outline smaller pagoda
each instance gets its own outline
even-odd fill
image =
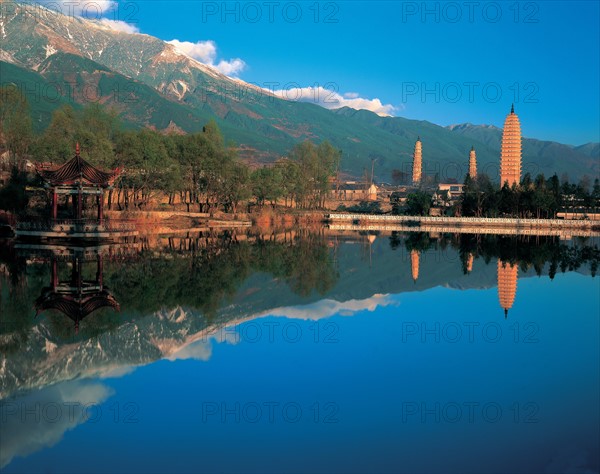
[[[104,195],[106,191],[112,188],[116,179],[120,176],[122,169],[118,168],[109,172],[103,171],[91,165],[81,157],[79,143],[77,143],[74,157],[64,164],[54,169],[42,164],[36,164],[36,171],[43,181],[50,198],[50,219],[43,221],[39,220],[17,223],[16,231],[17,237],[50,238],[90,238],[94,239],[112,237],[116,235],[120,236],[137,235],[133,227],[121,222],[116,225],[109,225],[104,216]],[[97,215],[93,218],[84,218],[83,213],[86,201],[85,196],[95,196]],[[64,200],[71,214],[66,218],[59,218],[59,203],[61,196],[65,196]]]
[[[413,185],[417,186],[421,183],[422,175],[422,143],[419,136],[415,144],[413,156],[413,170],[412,181]]]
[[[468,173],[471,179],[476,179],[477,177],[477,166],[476,153],[474,148],[473,145],[469,154],[469,173]]]

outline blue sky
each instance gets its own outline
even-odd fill
[[[513,101],[521,119],[524,136],[576,144],[600,140],[599,52],[600,36],[600,11],[598,1],[570,2],[551,1],[535,2],[408,2],[404,1],[366,2],[361,1],[307,2],[126,1],[120,0],[119,5],[104,12],[107,17],[127,21],[142,32],[167,40],[175,40],[192,55],[246,81],[277,90],[286,97],[315,101],[315,91],[301,88],[316,87],[319,102],[337,98],[326,106],[353,105],[384,113],[446,125],[465,122],[492,124],[501,127]]]

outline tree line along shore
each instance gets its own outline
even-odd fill
[[[134,130],[125,127],[114,110],[95,103],[76,109],[67,105],[56,110],[48,127],[41,133],[34,133],[27,100],[16,87],[8,86],[0,87],[0,210],[14,218],[44,216],[47,202],[33,163],[58,166],[73,157],[75,142],[80,144],[82,157],[100,169],[124,168],[124,172],[107,194],[105,206],[110,211],[149,216],[152,211],[201,213],[221,217],[224,221],[245,220],[313,221],[326,210],[365,213],[428,216],[437,203],[434,185],[389,190],[374,200],[365,199],[345,202],[335,198],[335,190],[340,184],[341,152],[327,141],[317,144],[307,140],[296,145],[285,156],[268,165],[244,162],[239,159],[235,143],[226,143],[216,123],[211,120],[199,133],[183,134],[177,130],[158,131],[147,128]],[[498,187],[485,173],[473,179],[466,175],[460,198],[444,203],[438,210],[439,215],[450,217],[486,217],[555,218],[562,212],[593,214],[600,210],[600,182],[583,179],[578,183],[561,180],[555,175],[550,177],[524,175],[519,185]],[[374,183],[366,177],[364,187]]]

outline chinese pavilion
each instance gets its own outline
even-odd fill
[[[104,193],[113,186],[116,179],[120,176],[122,169],[118,168],[109,172],[103,171],[91,165],[80,156],[80,148],[77,142],[75,155],[72,159],[57,168],[51,169],[44,165],[36,164],[36,170],[50,196],[50,219],[46,222],[37,221],[29,222],[18,222],[16,232],[17,236],[24,237],[49,238],[89,238],[93,239],[117,236],[137,235],[133,227],[121,222],[117,225],[109,226],[105,220],[104,211]],[[95,218],[84,218],[84,207],[86,203],[86,196],[95,196],[97,211]],[[70,215],[67,219],[59,218],[59,207],[61,196],[65,196],[64,200]]]
[[[104,172],[91,165],[81,158],[79,143],[77,143],[75,156],[57,169],[49,170],[37,165],[36,170],[45,182],[45,186],[51,190],[52,213],[51,218],[57,220],[58,196],[62,194],[73,197],[73,218],[82,219],[83,194],[95,195],[98,212],[98,220],[101,224],[104,218],[103,213],[104,191],[112,186],[122,170],[118,168],[110,172]]]

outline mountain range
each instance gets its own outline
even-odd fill
[[[342,171],[357,177],[376,160],[375,177],[377,182],[390,182],[393,168],[409,173],[415,139],[420,136],[423,143],[424,174],[438,175],[441,180],[454,178],[461,182],[467,169],[469,149],[476,147],[479,167],[493,178],[497,176],[502,130],[492,126],[463,124],[444,127],[425,121],[410,120],[402,117],[382,117],[372,112],[344,107],[331,111],[313,103],[284,100],[263,89],[235,78],[230,78],[182,53],[174,45],[148,35],[114,30],[104,22],[63,15],[35,4],[11,3],[11,8],[4,8],[0,20],[1,39],[0,62],[1,84],[14,83],[28,96],[35,128],[41,132],[49,122],[53,111],[64,103],[79,107],[92,101],[117,108],[126,127],[148,127],[188,132],[199,131],[208,120],[215,119],[226,139],[236,145],[242,158],[251,163],[268,163],[284,155],[298,142],[308,139],[319,142],[326,139],[342,151]],[[580,179],[583,175],[596,176],[600,171],[600,145],[596,143],[574,146],[526,138],[523,142],[523,170],[534,175],[541,172],[547,175],[568,173],[570,179]]]

